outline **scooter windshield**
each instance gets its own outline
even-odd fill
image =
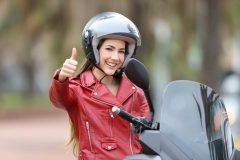
[[[185,81],[175,81],[169,84],[164,93],[161,107],[160,124],[160,131],[163,133],[181,150],[191,159],[203,159],[208,160],[226,159],[230,159],[234,148],[230,129],[227,114],[224,105],[218,94],[209,87],[205,85],[196,82],[183,80]]]

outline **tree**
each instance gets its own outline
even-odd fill
[[[220,34],[222,23],[221,18],[222,4],[222,0],[204,0],[202,1],[203,9],[200,16],[201,20],[201,30],[200,32],[201,36],[201,40],[203,55],[202,74],[202,78],[203,82],[214,88],[218,89],[218,84],[221,73],[220,63],[219,58],[222,53],[222,38]]]

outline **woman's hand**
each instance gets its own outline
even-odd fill
[[[71,57],[68,59],[66,59],[59,74],[58,80],[61,82],[63,82],[66,78],[70,78],[73,77],[73,76],[75,73],[77,69],[78,64],[77,59],[77,52],[76,48],[73,48],[72,51]]]

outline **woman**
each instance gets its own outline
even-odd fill
[[[84,52],[87,60],[79,75],[74,78],[72,77],[76,71],[78,63],[76,60],[77,56],[77,50],[73,48],[71,57],[65,61],[61,69],[57,70],[54,76],[49,93],[50,99],[55,106],[66,110],[69,116],[72,127],[72,136],[70,140],[74,146],[74,150],[78,152],[78,160],[100,160],[123,159],[126,155],[140,153],[141,147],[136,134],[132,133],[130,123],[124,120],[112,112],[112,107],[117,106],[130,113],[136,116],[149,118],[149,109],[143,91],[132,83],[122,72],[122,70],[131,56],[132,57],[136,50],[137,46],[140,46],[141,40],[139,32],[135,25],[127,18],[120,14],[112,12],[104,12],[93,17],[86,25],[83,31],[82,40]]]

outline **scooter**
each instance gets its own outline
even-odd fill
[[[171,82],[167,85],[161,97],[161,106],[153,106],[151,100],[149,88],[149,77],[146,68],[142,63],[135,59],[131,59],[127,65],[124,71],[127,77],[144,91],[150,107],[150,119],[149,121],[132,115],[116,107],[111,110],[140,129],[139,138],[143,150],[142,154],[130,155],[123,160],[240,160],[240,151],[235,148],[234,143],[226,110],[223,102],[220,96],[211,88],[207,85],[192,81],[186,80],[179,80]]]

